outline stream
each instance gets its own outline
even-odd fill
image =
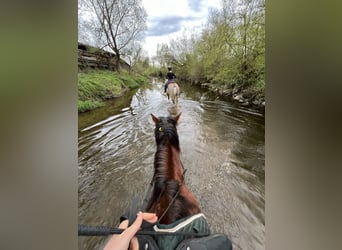
[[[239,107],[234,103],[211,94],[201,88],[180,82],[181,94],[177,108],[163,95],[163,83],[155,79],[151,85],[131,92],[122,97],[107,102],[106,106],[87,113],[79,114],[78,150],[79,172],[78,182],[79,224],[111,226],[118,226],[120,216],[127,212],[134,195],[143,198],[153,174],[153,162],[156,149],[154,135],[154,125],[150,114],[161,116],[174,115],[182,112],[178,126],[182,163],[187,170],[185,181],[199,202],[202,211],[206,216],[212,233],[224,233],[232,240],[234,249],[252,250],[265,249],[265,118],[263,114],[251,109]],[[78,241],[80,249],[98,249],[105,241],[107,237],[87,237],[81,236]]]

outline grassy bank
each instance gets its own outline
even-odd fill
[[[105,100],[121,96],[125,92],[130,89],[138,88],[144,84],[149,82],[147,78],[139,75],[129,74],[126,72],[121,72],[119,75],[117,72],[100,70],[84,72],[78,72],[78,112],[83,112],[94,109],[98,107],[103,106]]]

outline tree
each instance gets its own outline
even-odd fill
[[[126,58],[127,58],[131,66],[131,70],[132,70],[137,73],[142,74],[143,74],[145,70],[149,68],[149,59],[146,51],[142,49],[141,45],[138,43],[132,43],[130,47],[131,47],[131,49],[127,48]]]
[[[173,56],[170,48],[168,44],[163,43],[161,44],[157,44],[157,53],[156,58],[160,66],[165,68],[171,65],[174,60],[175,60]]]
[[[147,14],[142,5],[141,0],[82,0],[88,11],[94,14],[92,20],[96,22],[94,31],[98,31],[98,40],[103,48],[107,47],[113,51],[116,55],[115,60],[115,66],[117,71],[120,71],[120,63],[121,57],[126,55],[126,53],[132,53],[129,45],[135,41],[142,38],[143,32],[146,28],[146,22]]]
[[[260,81],[264,83],[264,75],[265,33],[265,0],[223,0],[222,3],[223,6],[222,11],[222,15],[223,23],[227,30],[226,43],[238,59],[238,77],[236,77],[236,83],[239,85],[250,85]]]

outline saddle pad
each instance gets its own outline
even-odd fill
[[[232,250],[232,243],[226,235],[222,234],[216,234],[205,237],[190,239],[185,240],[179,244],[176,250]]]
[[[210,232],[209,225],[207,224],[206,217],[201,213],[181,219],[171,224],[157,224],[152,228],[157,232],[171,232],[169,233],[176,232],[195,233],[208,234],[209,236]],[[158,247],[163,250],[174,250],[178,246],[180,242],[190,237],[179,235],[166,235],[162,236],[155,237]]]

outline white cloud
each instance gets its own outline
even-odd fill
[[[211,8],[219,8],[217,9],[221,8],[221,0],[208,0],[208,2],[207,6]]]
[[[156,55],[157,45],[159,43],[168,43],[169,39],[174,39],[180,36],[186,30],[196,30],[207,22],[208,8],[216,7],[217,9],[220,5],[220,0],[141,0],[148,15],[146,38],[143,46],[150,56]]]
[[[174,15],[186,16],[191,15],[190,10],[187,5],[187,0],[142,0],[143,4],[146,10],[149,17],[158,17],[171,15],[176,16]]]

